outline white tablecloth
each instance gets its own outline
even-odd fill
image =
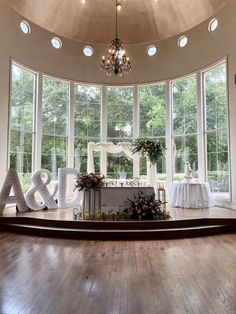
[[[175,182],[173,182],[171,186],[170,195],[170,205],[171,207],[194,208],[208,208],[212,206],[213,205],[210,188],[208,182],[202,183]]]
[[[154,193],[154,188],[152,187],[102,187],[101,190],[101,206],[104,207],[114,207],[119,208],[119,206],[123,207],[124,206],[124,202],[127,201],[127,198],[134,200],[134,194],[141,192],[147,195]]]

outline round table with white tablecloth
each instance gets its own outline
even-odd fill
[[[212,206],[213,205],[212,200],[210,188],[208,182],[201,183],[181,182],[174,182],[171,184],[170,197],[170,206],[172,207],[191,208],[208,208]]]

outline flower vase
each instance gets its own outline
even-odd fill
[[[93,207],[94,219],[96,220],[100,220],[101,218],[101,189],[96,188],[94,189],[93,190]]]
[[[156,191],[157,181],[157,167],[156,163],[154,164],[153,165],[147,157],[147,185],[151,187],[154,187],[155,192]]]
[[[83,214],[84,220],[88,220],[92,217],[90,217],[91,205],[91,189],[85,189],[84,192],[83,209]]]
[[[101,190],[99,189],[85,189],[84,192],[84,200],[83,204],[84,218],[86,220],[94,220],[92,219],[100,220],[101,218]]]

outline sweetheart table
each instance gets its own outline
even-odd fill
[[[127,205],[127,199],[134,200],[134,195],[137,195],[138,193],[142,193],[145,195],[149,195],[154,193],[154,187],[120,187],[114,186],[116,187],[102,187],[98,189],[88,189],[83,191],[83,199],[82,203],[83,213],[81,211],[81,207],[74,207],[74,215],[77,216],[84,217],[85,220],[90,219],[101,219],[101,215],[105,214],[107,216],[116,214],[118,212],[123,212]]]
[[[134,194],[141,192],[146,195],[148,195],[154,193],[154,188],[152,187],[101,187],[101,207],[104,207],[108,208],[109,207],[118,209],[120,206],[120,208],[124,207],[124,202],[128,199],[126,198],[133,199],[134,199]]]

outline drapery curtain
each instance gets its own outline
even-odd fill
[[[103,142],[98,143],[90,142],[88,144],[88,151],[87,168],[87,172],[90,173],[94,173],[94,163],[93,152],[96,151],[102,151],[115,154],[117,153],[124,152],[128,157],[133,159],[135,156],[139,155],[138,153],[134,154],[132,154],[132,152],[130,148],[130,143],[126,142],[123,142],[119,143],[116,145],[110,142],[106,142],[102,143]]]
[[[94,173],[94,163],[93,152],[96,151],[102,151],[112,153],[117,153],[124,152],[128,157],[133,159],[137,156],[142,156],[138,153],[132,154],[131,148],[131,144],[127,142],[121,142],[116,145],[110,142],[102,142],[98,143],[90,142],[88,144],[88,151],[87,168],[87,172],[90,173]],[[156,188],[156,165],[152,165],[149,160],[147,163],[147,184]]]

